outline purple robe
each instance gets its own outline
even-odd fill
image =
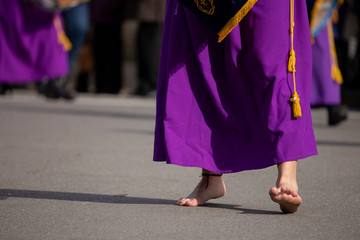
[[[25,4],[20,0],[2,0],[0,3],[0,83],[17,84],[21,84],[40,80],[46,77],[50,79],[66,75],[68,71],[67,60],[67,53],[63,44],[58,42],[57,31],[53,23],[54,14],[42,11],[29,4]]]
[[[296,67],[297,91],[300,96],[303,116],[297,119],[292,118],[290,99],[293,89],[292,74],[287,72],[288,58],[290,47],[290,0],[280,4],[271,4],[266,1],[258,1],[249,13],[231,33],[219,44],[217,34],[210,30],[187,9],[176,0],[168,0],[167,4],[157,94],[157,110],[155,136],[154,161],[164,161],[182,166],[197,167],[220,173],[229,173],[262,168],[288,161],[305,158],[317,154],[310,111],[311,53],[309,26],[305,1],[295,1],[295,19],[294,46],[296,53]]]
[[[312,78],[311,105],[314,106],[324,106],[339,105],[341,101],[340,89],[340,85],[336,81],[332,79],[331,72],[331,58],[329,42],[329,36],[327,27],[324,27],[318,35],[314,40],[314,44],[312,46],[313,61]]]

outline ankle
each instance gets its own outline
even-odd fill
[[[284,162],[278,165],[278,172],[277,185],[279,186],[284,183],[296,183],[297,162],[298,161],[290,161],[288,162]]]
[[[293,190],[297,192],[298,190],[298,185],[296,179],[292,178],[288,178],[282,177],[283,178],[279,178],[276,183],[277,188],[284,187],[288,187]]]

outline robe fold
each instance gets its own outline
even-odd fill
[[[293,91],[293,76],[288,71],[289,52],[291,48],[290,23],[290,0],[277,5],[259,0],[220,44],[216,33],[212,30],[190,10],[177,0],[167,0],[157,93],[157,109],[155,133],[154,161],[165,162],[182,166],[203,168],[216,173],[229,173],[263,168],[284,162],[301,159],[317,154],[310,109],[311,63],[311,46],[306,1],[295,1],[294,16],[295,25],[294,36],[294,48],[296,52],[296,87],[301,99],[302,117],[296,119],[292,115],[290,97]]]

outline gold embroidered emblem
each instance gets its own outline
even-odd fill
[[[199,10],[209,15],[213,15],[215,11],[215,7],[214,2],[213,0],[194,0]]]

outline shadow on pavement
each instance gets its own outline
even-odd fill
[[[159,199],[148,198],[134,197],[129,197],[125,194],[110,195],[94,194],[83,193],[61,192],[47,191],[27,190],[1,189],[0,190],[0,200],[4,200],[8,198],[22,198],[43,199],[52,200],[75,201],[83,202],[106,203],[115,203],[126,204],[174,204],[177,202],[173,200]]]
[[[203,206],[206,207],[215,208],[219,208],[233,210],[237,210],[241,212],[241,214],[263,215],[282,215],[285,214],[279,211],[273,211],[257,209],[252,209],[242,208],[241,205],[223,204],[209,203],[207,203]]]
[[[133,197],[129,197],[125,194],[111,195],[93,194],[83,193],[61,192],[48,191],[30,190],[1,189],[0,189],[0,200],[5,200],[9,198],[24,198],[39,199],[54,200],[71,201],[88,202],[101,203],[124,204],[144,204],[167,205],[174,205],[175,207],[176,202],[175,200],[161,199],[151,198]],[[273,211],[254,209],[250,209],[242,208],[241,205],[240,205],[208,203],[201,207],[208,208],[219,208],[239,211],[243,214],[264,215],[279,215],[284,214],[279,211]]]

